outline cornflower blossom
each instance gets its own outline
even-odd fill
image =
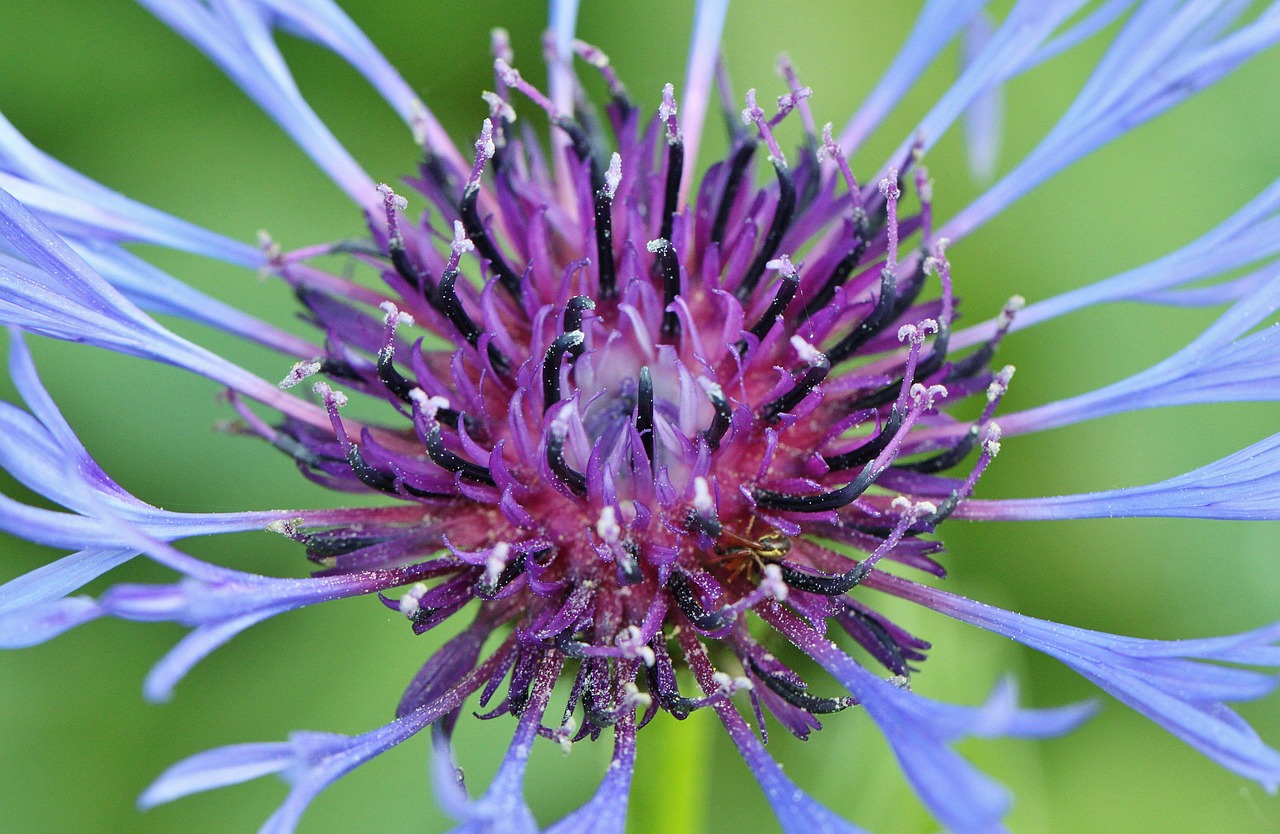
[[[419,635],[450,622],[457,632],[426,657],[387,724],[351,736],[316,731],[197,753],[164,773],[141,796],[144,807],[275,773],[291,787],[262,832],[292,832],[312,798],[349,771],[431,727],[435,790],[461,831],[538,831],[521,786],[534,744],[611,741],[613,759],[592,799],[549,831],[623,831],[640,730],[660,713],[714,712],[787,831],[863,831],[806,795],[765,750],[770,724],[805,740],[834,712],[867,712],[923,804],[944,828],[957,833],[1002,831],[1010,795],[952,748],[965,737],[1050,737],[1069,731],[1091,714],[1091,704],[1022,709],[1009,682],[976,707],[947,704],[912,690],[930,645],[883,610],[892,597],[1016,641],[1054,658],[1225,768],[1275,791],[1280,758],[1228,705],[1269,694],[1280,659],[1280,622],[1231,636],[1171,641],[1123,637],[1013,613],[942,590],[944,522],[1147,516],[1250,520],[1280,519],[1280,434],[1162,483],[1048,498],[973,498],[1002,445],[1023,435],[1133,410],[1276,399],[1280,356],[1271,320],[1280,304],[1280,180],[1199,238],[1151,263],[1055,297],[1010,301],[961,328],[965,238],[1056,172],[1226,75],[1280,38],[1280,4],[1024,0],[996,19],[976,0],[930,1],[883,80],[845,125],[819,125],[817,93],[783,60],[781,88],[736,90],[716,57],[728,3],[698,3],[684,83],[646,93],[624,87],[601,48],[575,39],[576,2],[552,2],[544,85],[499,29],[493,37],[494,81],[471,145],[457,148],[430,111],[337,6],[323,0],[139,0],[155,15],[206,53],[350,196],[365,223],[363,238],[294,248],[230,240],[133,201],[56,162],[0,120],[0,321],[10,327],[9,370],[22,403],[0,405],[0,467],[44,502],[0,496],[0,529],[70,554],[0,586],[0,646],[29,647],[101,618],[177,623],[191,629],[146,677],[146,697],[165,701],[192,667],[253,624],[319,603],[359,597]],[[351,508],[209,513],[167,511],[138,499],[94,462],[41,384],[23,333],[83,343],[189,370],[225,391],[231,430],[269,442],[318,485],[377,497]],[[1000,406],[1014,376],[998,350],[1006,334],[1089,307],[1123,301],[1226,308],[1201,335],[1149,369],[1091,392],[1008,414]],[[934,217],[929,151],[965,115],[979,168],[991,162],[1002,85],[1081,43],[1102,40],[1101,59],[1059,122],[979,198],[949,218]],[[277,30],[312,41],[352,64],[403,118],[423,162],[398,185],[375,183],[306,104],[273,41]],[[285,282],[314,333],[306,339],[209,297],[140,259],[126,244],[149,244],[214,258]],[[968,41],[963,71],[880,166],[856,173],[851,157],[937,56],[957,37]],[[182,552],[179,540],[264,529],[296,542],[313,572],[235,570]],[[464,784],[450,752],[462,711],[514,722],[510,750],[487,785]],[[284,357],[251,371],[165,328],[150,313],[181,317],[261,345]],[[119,583],[92,597],[80,589],[141,554],[177,575],[169,584]],[[732,115],[727,155],[708,162],[697,155],[716,97]]]

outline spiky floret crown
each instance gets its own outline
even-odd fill
[[[286,532],[302,541],[327,575],[383,572],[386,587],[411,585],[399,598],[382,597],[422,634],[478,599],[466,663],[445,652],[428,662],[399,705],[402,716],[456,685],[482,686],[485,704],[508,685],[490,716],[542,707],[566,662],[576,670],[563,721],[541,732],[564,739],[593,736],[639,706],[682,716],[743,689],[799,737],[819,726],[814,716],[847,707],[852,699],[818,697],[746,627],[749,610],[776,626],[791,616],[836,623],[893,675],[907,676],[928,645],[849,595],[884,558],[940,576],[937,542],[925,537],[963,500],[1000,446],[992,415],[1013,371],[987,368],[1017,303],[1009,305],[992,340],[958,361],[947,356],[955,303],[944,241],[932,237],[929,180],[915,153],[868,187],[860,186],[827,127],[819,139],[795,72],[772,117],[750,92],[726,159],[709,168],[691,204],[679,203],[685,153],[670,84],[654,117],[644,118],[597,49],[578,43],[578,54],[602,72],[610,90],[606,130],[584,103],[574,115],[562,112],[497,53],[497,84],[466,181],[430,156],[410,183],[433,207],[416,222],[406,218],[407,201],[383,185],[385,216],[369,217],[376,249],[354,255],[377,268],[396,300],[381,304],[382,320],[311,281],[303,261],[283,256],[275,262],[326,337],[326,355],[294,367],[284,385],[321,373],[314,387],[331,415],[331,433],[292,420],[272,427],[243,411],[253,428],[294,457],[307,477],[341,490],[373,490],[422,507],[414,522]],[[341,415],[344,390],[387,402],[402,415],[399,425],[359,425]],[[513,92],[538,106],[564,141],[550,162],[531,129],[516,120]],[[773,133],[783,118],[799,110],[804,142],[793,168]],[[504,623],[514,626],[477,680],[472,670],[482,643]],[[669,640],[703,686],[702,698],[680,694]],[[988,401],[976,419],[960,423],[944,407],[984,392]],[[705,651],[714,641],[738,659],[731,676],[716,669]],[[758,188],[750,175],[762,154],[774,177]],[[977,452],[965,477],[940,475]],[[916,193],[914,213],[902,213],[908,180]]]

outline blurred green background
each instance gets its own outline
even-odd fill
[[[278,618],[243,635],[199,666],[164,706],[143,703],[139,686],[147,670],[183,633],[180,628],[101,621],[31,650],[0,655],[0,833],[254,832],[286,793],[278,780],[265,779],[139,814],[133,799],[168,764],[211,745],[283,739],[294,728],[357,733],[384,723],[410,677],[441,636],[417,638],[375,601],[357,600]],[[288,248],[360,233],[360,219],[339,191],[200,54],[126,0],[0,0],[0,109],[37,145],[124,193],[245,241],[264,228]],[[1039,299],[1144,262],[1196,237],[1280,174],[1280,52],[1259,59],[1214,89],[1062,173],[950,253],[970,321],[992,314],[1012,292]],[[1077,523],[945,525],[952,589],[1035,616],[1145,637],[1202,636],[1242,630],[1277,619],[1280,533],[1274,524],[1125,520]],[[230,414],[212,385],[174,370],[71,345],[35,344],[44,378],[90,450],[124,487],[166,508],[189,511],[316,506],[341,500],[304,482],[285,459],[260,444],[210,430]],[[1101,714],[1073,736],[1048,742],[967,742],[963,751],[1014,790],[1018,802],[1009,822],[1014,831],[1268,832],[1280,830],[1280,801],[1217,766],[1105,697]],[[1044,495],[1150,482],[1207,462],[1276,431],[1276,407],[1232,404],[1124,416],[1010,441],[980,487],[985,496]],[[784,89],[773,68],[777,54],[788,51],[811,87],[817,120],[842,123],[883,70],[910,24],[915,4],[740,0],[731,11],[725,50],[738,89],[757,85],[766,99]],[[491,86],[487,32],[498,24],[512,31],[519,65],[534,78],[545,10],[535,2],[396,3],[369,1],[344,4],[461,143],[470,143],[485,111],[478,92]],[[1017,409],[1090,389],[1147,366],[1181,346],[1213,317],[1208,311],[1154,310],[1130,305],[1086,312],[1009,338],[999,358],[1020,368],[1006,406]],[[712,717],[698,715],[681,724],[663,719],[643,733],[630,825],[634,832],[735,831],[774,827],[767,805]],[[882,834],[934,831],[866,717],[851,711],[805,745],[777,733],[769,748],[804,789],[867,829]],[[943,618],[903,609],[900,619],[936,646],[915,685],[927,694],[973,704],[1005,673],[1017,675],[1028,703],[1050,706],[1093,696],[1093,688],[1054,662]],[[429,794],[425,740],[418,739],[356,771],[320,798],[303,819],[302,832],[349,832],[377,826],[424,833],[448,828]],[[394,181],[413,167],[416,152],[403,128],[353,71],[320,50],[284,37],[282,46],[315,107],[376,180]],[[619,4],[585,0],[580,35],[606,49],[637,99],[652,106],[664,82],[682,80],[690,10],[680,2]],[[1093,43],[1016,81],[1010,88],[1003,170],[1033,146],[1074,95],[1101,48]],[[569,757],[542,743],[527,781],[539,820],[552,821],[588,798],[610,752],[604,744],[577,746]],[[292,321],[296,307],[281,287],[220,264],[158,251],[145,253],[175,275],[275,322]],[[298,548],[264,534],[184,545],[194,553],[244,568],[289,575],[306,570]],[[855,162],[865,176],[901,138],[951,77],[956,57],[948,51]],[[951,216],[978,193],[956,130],[929,157],[940,217]],[[510,737],[510,721],[462,723],[460,756],[475,788],[485,785]],[[274,380],[288,362],[177,322],[173,327]],[[57,555],[5,538],[0,579],[10,578]],[[1280,698],[1242,707],[1264,737],[1280,741]],[[168,581],[141,560],[112,575],[118,581]],[[710,149],[723,145],[712,117]]]

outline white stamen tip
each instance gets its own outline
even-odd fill
[[[506,567],[511,548],[506,542],[499,542],[494,547],[486,562],[483,582],[490,587],[496,586],[502,572]]]
[[[614,507],[609,504],[601,509],[596,525],[596,532],[605,543],[615,544],[620,540],[622,529],[618,522],[617,513]]]
[[[790,344],[796,352],[800,359],[810,365],[818,365],[825,361],[825,355],[811,344],[798,335],[793,335],[790,340]]]
[[[407,199],[397,194],[389,185],[382,183],[377,186],[377,191],[382,196],[389,206],[399,211],[404,211],[408,205]]]
[[[408,618],[412,619],[418,614],[421,609],[421,599],[428,591],[428,587],[423,583],[416,583],[400,598],[398,608],[401,613]]]
[[[514,86],[518,84],[521,80],[521,74],[501,57],[497,57],[494,62],[495,71],[503,83]]]
[[[698,476],[693,479],[693,505],[696,510],[701,513],[708,513],[712,511],[714,507],[713,499],[708,482],[704,477]]]
[[[763,570],[763,578],[759,587],[776,600],[784,601],[789,593],[789,587],[784,581],[781,569],[778,564],[766,564]]]
[[[516,121],[516,113],[510,103],[494,92],[488,91],[484,91],[481,95],[482,99],[488,104],[491,118],[508,122],[512,122]]]
[[[305,379],[319,372],[322,366],[320,360],[308,360],[295,363],[284,379],[279,382],[278,386],[285,389],[294,387]]]
[[[665,121],[676,115],[678,111],[677,105],[674,99],[674,86],[669,83],[664,85],[662,96],[663,100],[658,109],[658,116],[660,120]]]
[[[614,152],[611,157],[609,166],[605,174],[605,190],[609,199],[612,200],[622,179],[621,162],[620,154]]]
[[[476,150],[486,159],[492,159],[496,151],[496,146],[493,140],[493,123],[489,118],[485,118],[482,124],[481,134],[475,145]]]
[[[1001,443],[1002,431],[998,424],[993,422],[988,425],[986,436],[983,442],[984,451],[992,458],[996,457],[999,453],[1001,448]]]
[[[777,271],[785,277],[790,278],[795,278],[799,269],[795,266],[787,255],[782,255],[767,262],[766,267]]]
[[[628,707],[635,708],[648,708],[652,703],[652,699],[649,694],[641,692],[636,684],[632,681],[628,681],[624,686],[624,700]]]
[[[335,406],[342,407],[346,405],[348,401],[347,396],[340,391],[334,390],[324,380],[314,383],[312,391],[326,400],[331,400]]]
[[[454,238],[450,248],[455,254],[460,254],[474,250],[474,245],[467,235],[463,223],[458,220],[454,220]]]
[[[891,200],[897,200],[900,196],[900,190],[898,186],[897,181],[899,174],[898,169],[894,168],[890,168],[886,176],[879,181],[878,187],[881,194]]]

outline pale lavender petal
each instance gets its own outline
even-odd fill
[[[240,616],[197,627],[175,645],[149,672],[144,682],[143,691],[147,700],[156,703],[166,702],[172,699],[174,689],[192,668],[216,649],[246,629],[287,609],[283,608],[277,610],[267,609],[249,612]]]
[[[6,649],[27,648],[47,641],[75,627],[103,616],[103,611],[93,599],[86,597],[68,597],[50,602],[41,603],[7,613],[0,613],[0,648]]]
[[[1005,435],[1038,431],[1127,411],[1196,403],[1280,400],[1280,387],[1275,384],[1280,377],[1280,325],[1274,323],[1259,332],[1250,331],[1280,308],[1280,265],[1260,272],[1263,282],[1191,343],[1166,360],[1138,374],[1086,394],[1000,417],[999,423]]]
[[[294,763],[295,753],[289,743],[248,743],[219,748],[197,754],[169,768],[138,798],[138,805],[145,810],[196,793],[240,783],[283,771]]]
[[[974,99],[964,112],[964,129],[967,155],[970,169],[976,179],[987,180],[993,175],[998,159],[1004,131],[1004,93],[1002,85],[993,85]],[[985,14],[974,15],[967,28],[961,59],[967,64],[985,47],[994,32],[991,22]]]
[[[1210,19],[1212,32],[1220,32],[1235,20],[1221,16],[1215,5],[1187,3],[1178,9],[1151,3],[1140,8],[1121,31],[1073,104],[1036,149],[998,183],[944,225],[939,234],[957,241],[1062,168],[1221,79],[1258,53],[1280,40],[1280,4],[1272,4],[1252,21],[1211,42],[1205,42],[1203,28]],[[1236,16],[1243,14],[1243,7],[1233,7]]]
[[[717,708],[717,713],[733,741],[761,787],[785,834],[864,834],[863,830],[835,814],[808,795],[783,773],[781,768],[756,737],[736,709],[728,705]]]
[[[144,7],[204,52],[251,98],[292,137],[297,144],[361,207],[375,214],[380,210],[381,200],[373,182],[305,102],[272,39],[270,29],[263,17],[270,13],[243,0],[231,0],[211,6],[192,0],[138,0]]]
[[[939,703],[875,676],[800,619],[772,604],[762,615],[850,691],[880,727],[917,794],[941,823],[957,834],[1002,831],[1001,821],[1012,805],[1007,790],[969,764],[948,745],[968,735],[990,736],[1011,735],[1034,737],[1059,734],[1072,729],[1092,713],[1091,705],[1032,711],[1017,709],[1006,686],[998,688],[986,706],[972,708]]]
[[[61,163],[32,145],[0,114],[0,185],[36,211],[46,215],[45,220],[56,228],[60,217],[85,230],[93,230],[96,237],[148,242],[202,255],[252,268],[262,265],[263,255],[259,249],[203,229],[123,196]]]
[[[329,422],[323,411],[290,395],[224,359],[168,331],[127,300],[96,273],[70,247],[9,194],[0,189],[0,236],[31,265],[20,271],[0,264],[0,322],[57,339],[90,343],[127,354],[176,365],[216,381],[306,421],[328,426]]]
[[[1280,784],[1280,753],[1267,745],[1224,702],[1256,699],[1272,692],[1278,683],[1274,675],[1199,662],[1205,660],[1280,666],[1280,623],[1228,638],[1173,641],[1144,640],[1079,629],[1010,612],[944,592],[892,579],[885,584],[889,590],[948,615],[1002,635],[1057,658],[1130,707],[1143,714],[1223,766],[1257,781],[1273,793]]]
[[[138,550],[121,548],[94,548],[80,551],[24,574],[0,586],[0,615],[6,615],[63,598],[91,581],[138,555]]]
[[[1273,257],[1280,253],[1280,179],[1269,184],[1260,194],[1216,227],[1191,243],[1165,256],[1120,274],[1029,305],[1018,312],[1009,330],[1019,330],[1088,306],[1122,300],[1150,299],[1157,293],[1212,278]],[[957,347],[968,346],[991,338],[996,326],[989,322],[957,332],[950,343]],[[1209,291],[1206,303],[1220,303]],[[1243,284],[1240,291],[1249,289],[1251,284]],[[1228,291],[1228,297],[1220,300],[1235,300]]]
[[[412,129],[416,139],[435,155],[443,159],[458,173],[465,174],[468,165],[438,120],[369,39],[338,6],[328,0],[257,0],[261,5],[275,13],[274,24],[290,33],[319,43],[342,57],[369,81]]]
[[[854,152],[901,99],[933,60],[968,22],[987,4],[987,0],[928,0],[917,16],[911,33],[875,88],[839,134],[838,143],[848,154]]]
[[[629,793],[635,761],[635,737],[634,714],[627,714],[615,727],[615,748],[609,767],[601,784],[589,802],[557,822],[547,829],[547,834],[624,834]]]
[[[686,158],[680,184],[679,203],[684,206],[697,168],[697,157],[710,100],[711,88],[720,51],[720,44],[730,0],[699,0],[695,8],[693,29],[687,62],[685,84],[681,92],[679,120]]]
[[[913,148],[918,146],[925,151],[932,147],[976,97],[1011,77],[1016,70],[1057,28],[1083,5],[1086,0],[1020,0],[1008,14],[982,50],[957,80],[928,112],[893,154],[886,166],[895,165]]]
[[[1234,454],[1192,471],[1154,484],[1082,494],[1030,499],[972,499],[961,503],[955,516],[979,520],[1040,520],[1119,517],[1172,517],[1241,520],[1280,520],[1280,435],[1274,435]]]

